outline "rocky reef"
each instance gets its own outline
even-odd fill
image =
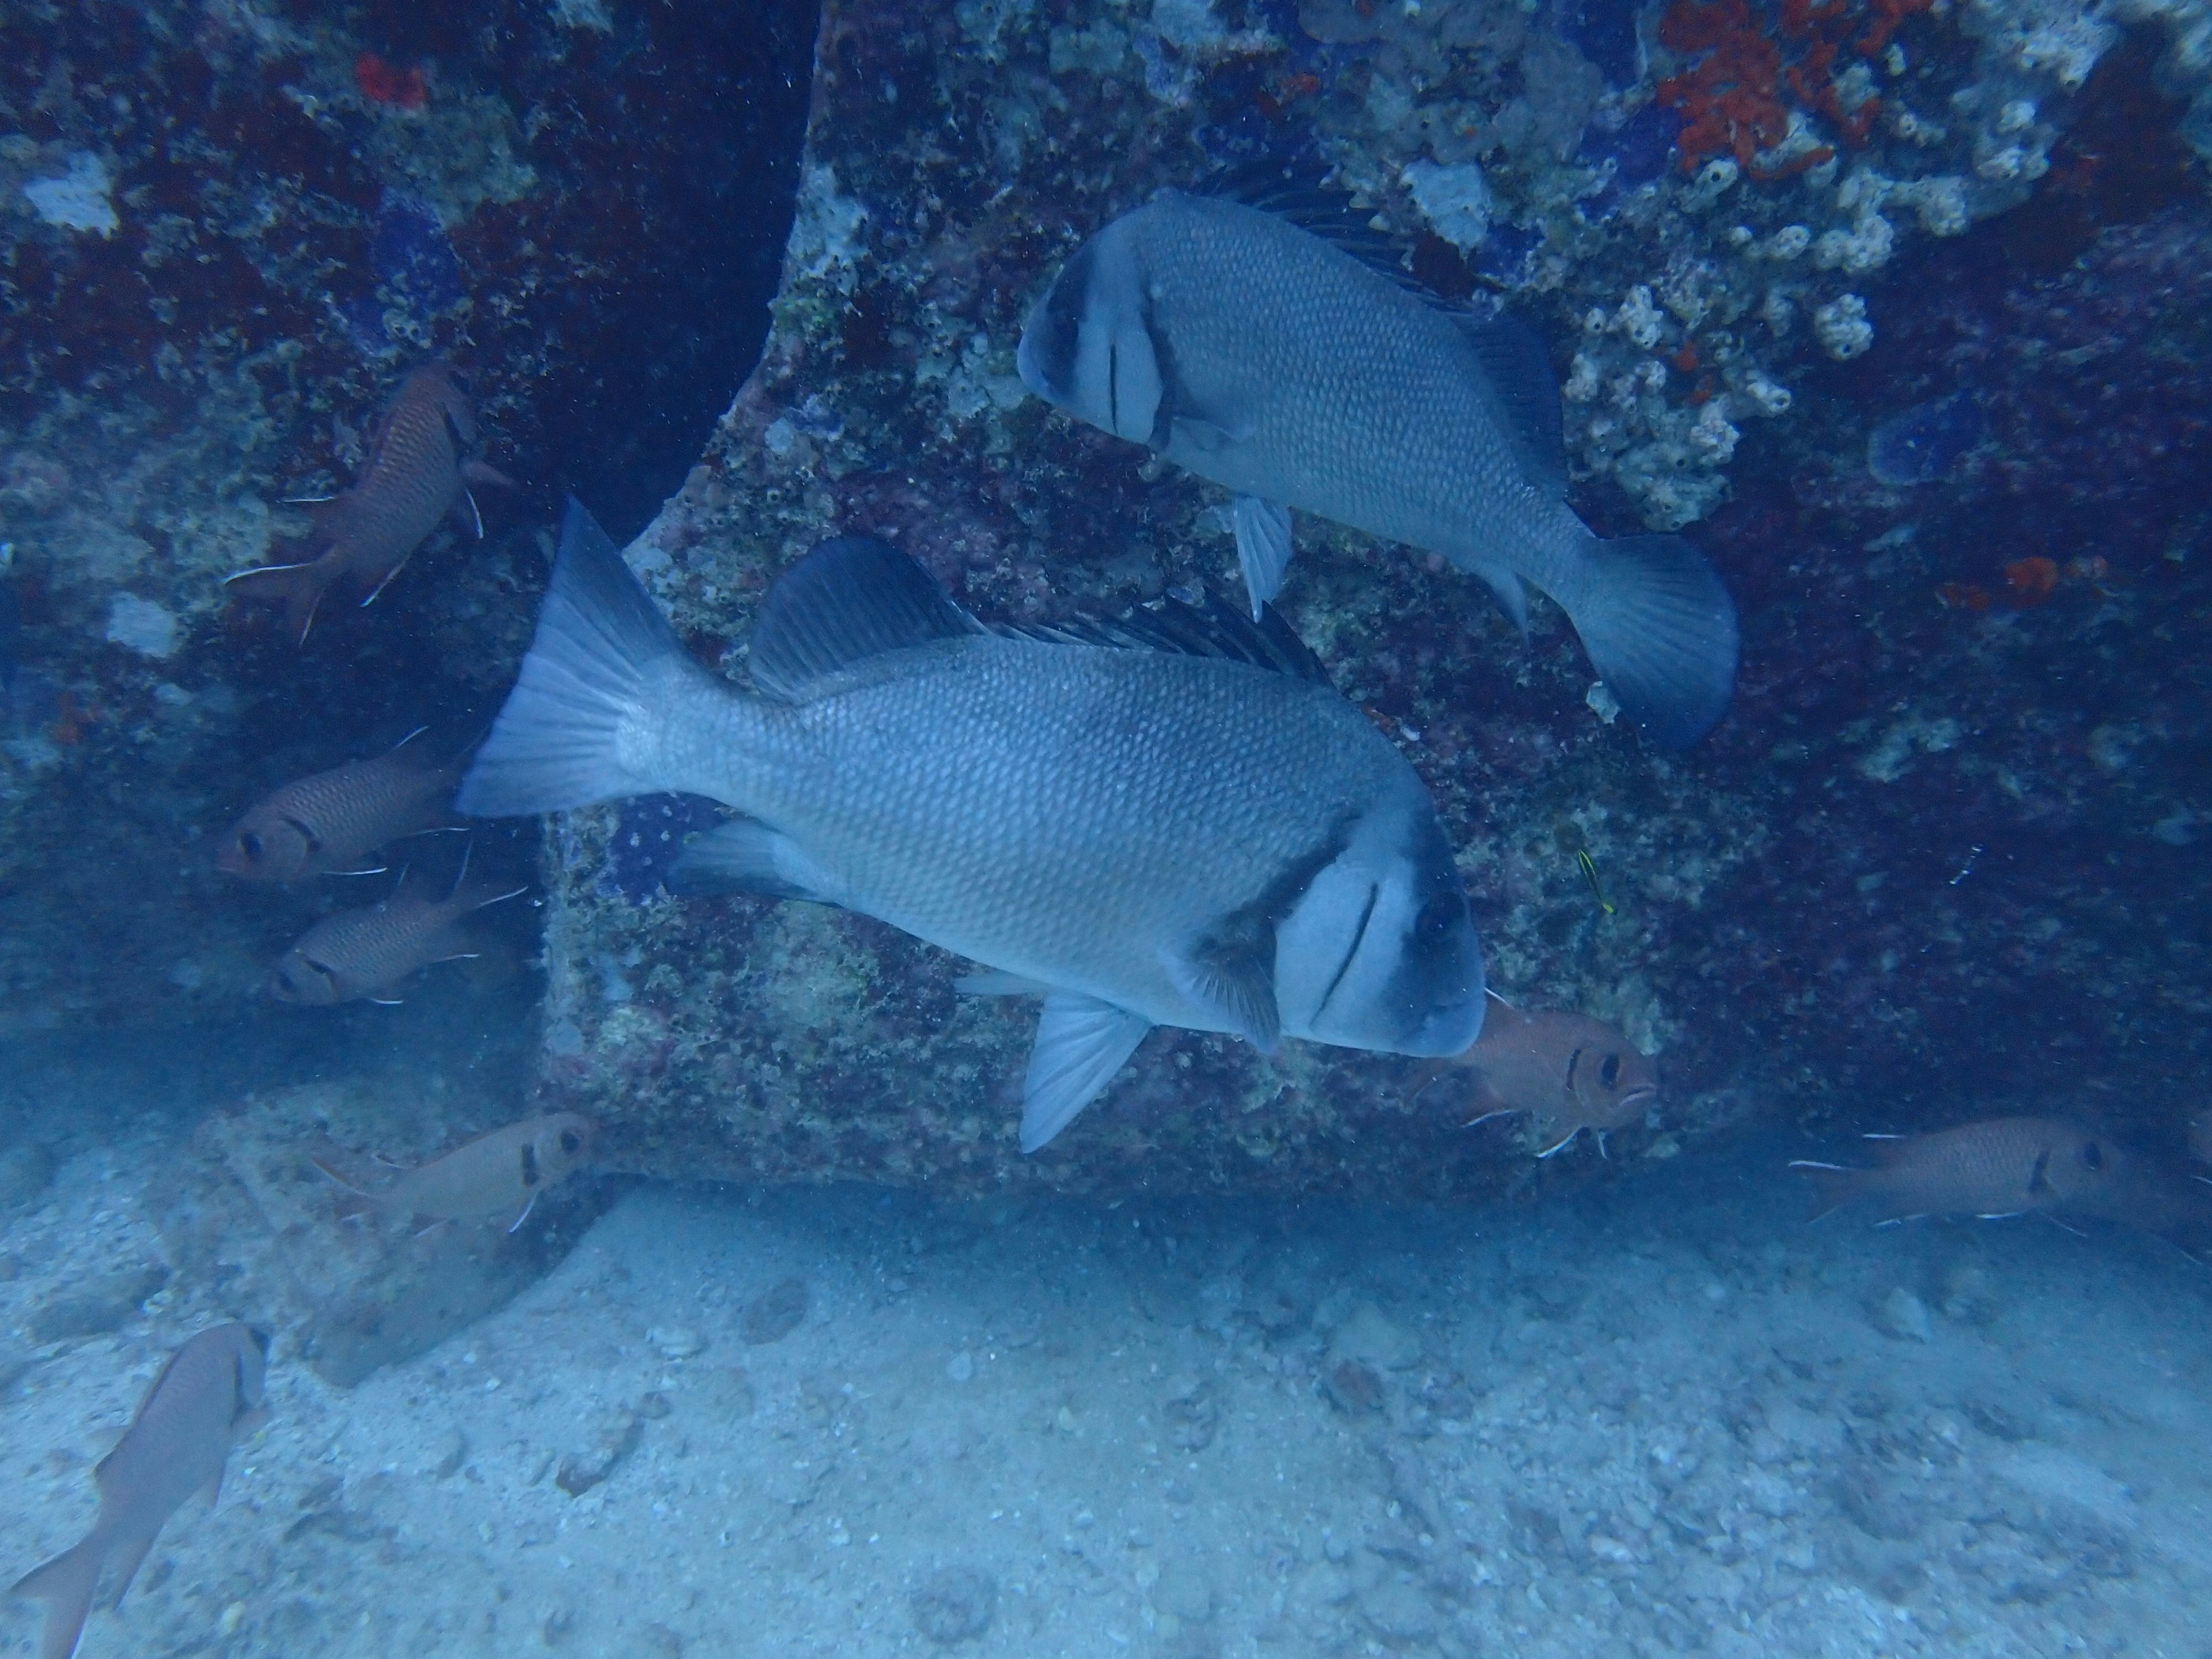
[[[1223,495],[1024,398],[1012,355],[1024,312],[1076,240],[1149,194],[1260,155],[1317,156],[1397,235],[1413,271],[1447,296],[1503,301],[1546,333],[1565,384],[1578,508],[1608,533],[1695,524],[1743,605],[1747,655],[1736,710],[1698,750],[1667,757],[1611,723],[1564,618],[1547,609],[1522,643],[1476,585],[1419,556],[1304,521],[1285,614],[1438,793],[1505,994],[1610,1017],[1662,1058],[1668,1101],[1631,1152],[1671,1156],[1692,1135],[1754,1111],[1900,1126],[1938,1102],[2107,1110],[2154,1137],[2179,1127],[2150,1076],[2203,1060],[2204,880],[2187,848],[2197,834],[2205,526],[2172,515],[2206,442],[2202,313],[2165,302],[2209,221],[2158,38],[2094,32],[2074,57],[2051,57],[1989,13],[1911,6],[1678,4],[1562,19],[1486,5],[977,3],[927,18],[891,4],[840,3],[825,15],[799,207],[767,354],[690,479],[630,553],[701,653],[741,677],[745,628],[768,580],[819,536],[863,530],[896,540],[979,614],[1023,620],[1114,611],[1178,585],[1233,580]],[[569,817],[550,843],[544,1093],[613,1121],[617,1159],[635,1168],[783,1179],[1462,1193],[1534,1178],[1510,1133],[1463,1131],[1444,1090],[1408,1099],[1409,1063],[1304,1047],[1268,1060],[1229,1039],[1164,1031],[1060,1144],[1024,1161],[1012,1135],[1027,1009],[957,997],[959,964],[866,919],[742,898],[677,902],[659,889],[663,858],[712,806],[667,799]],[[1882,485],[1866,467],[1874,426],[1965,388],[1990,434],[1924,484]],[[1717,127],[1712,58],[1763,40],[1784,112]]]
[[[1161,1031],[1060,1142],[1024,1160],[1013,1133],[1029,1007],[957,995],[960,964],[873,921],[805,905],[668,897],[660,874],[712,805],[665,797],[556,819],[542,842],[544,979],[452,985],[453,1017],[520,1036],[538,1010],[538,1094],[602,1119],[610,1163],[652,1175],[1176,1191],[1210,1187],[1452,1196],[1620,1168],[1754,1114],[1896,1128],[1970,1107],[2098,1112],[2149,1141],[2179,1135],[2178,1078],[2206,1064],[2208,523],[2186,487],[2212,459],[2203,9],[2044,0],[1571,0],[1533,9],[1494,0],[964,0],[944,9],[851,0],[742,25],[709,6],[638,10],[612,1],[545,8],[164,9],[23,25],[0,117],[11,356],[0,363],[0,648],[9,688],[0,857],[9,1030],[301,1020],[250,998],[265,961],[331,895],[270,903],[224,886],[192,847],[270,783],[384,745],[428,718],[461,736],[489,714],[526,637],[556,489],[571,487],[620,534],[674,490],[629,553],[698,654],[742,679],[745,633],[769,580],[819,537],[860,530],[896,540],[978,614],[1039,622],[1235,580],[1224,495],[1027,398],[1012,361],[1023,314],[1079,240],[1152,192],[1268,156],[1330,168],[1441,297],[1512,310],[1544,336],[1562,383],[1575,507],[1604,534],[1683,528],[1715,558],[1743,611],[1745,661],[1734,712],[1687,755],[1655,754],[1615,722],[1562,615],[1540,604],[1523,641],[1476,583],[1419,556],[1304,520],[1285,614],[1436,792],[1503,992],[1610,1018],[1660,1058],[1666,1097],[1655,1123],[1538,1166],[1505,1125],[1468,1132],[1445,1088],[1411,1098],[1412,1063],[1297,1045],[1269,1060],[1227,1038]],[[491,459],[535,488],[488,508],[488,545],[432,544],[370,614],[337,617],[301,652],[222,612],[213,579],[267,555],[289,495],[342,482],[398,368],[434,349],[476,370]],[[757,368],[738,290],[783,260]],[[787,175],[722,168],[799,119]],[[345,1041],[382,1052],[386,1010],[331,1015]],[[528,831],[499,829],[478,854],[526,866]],[[706,61],[755,66],[749,96],[718,92]]]

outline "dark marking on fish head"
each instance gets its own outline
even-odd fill
[[[1461,1056],[1480,1036],[1484,1001],[1483,966],[1455,865],[1425,797],[1380,801],[1342,826],[1338,848],[1293,897],[1278,928],[1277,971],[1285,1019],[1307,1036],[1339,1046],[1439,1058]]]
[[[1578,1120],[1594,1129],[1617,1129],[1640,1119],[1657,1098],[1656,1072],[1650,1060],[1634,1048],[1622,1033],[1596,1020],[1574,1016],[1580,1037],[1570,1054],[1565,1077],[1565,1093],[1572,1099]]]
[[[295,817],[258,808],[240,820],[222,845],[217,859],[219,867],[227,873],[246,879],[287,883],[308,875],[311,856],[320,846],[319,839]]]
[[[1153,444],[1164,426],[1166,375],[1152,319],[1152,301],[1134,236],[1126,218],[1115,221],[1079,248],[1030,314],[1018,349],[1017,366],[1026,386],[1043,399],[1086,422],[1132,441]]]
[[[522,1145],[520,1153],[520,1173],[521,1184],[526,1190],[532,1190],[539,1185],[542,1179],[537,1145],[534,1140],[526,1140]]]
[[[338,970],[330,963],[308,956],[295,947],[281,957],[271,975],[270,990],[277,1000],[299,1006],[333,1006],[349,999]]]

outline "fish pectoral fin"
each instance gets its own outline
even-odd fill
[[[1232,521],[1240,568],[1255,622],[1261,618],[1263,607],[1275,598],[1293,552],[1291,514],[1287,507],[1252,495],[1237,496],[1232,509]]]
[[[1024,1084],[1020,1147],[1026,1155],[1050,1142],[1111,1080],[1152,1028],[1147,1019],[1098,999],[1074,992],[1053,990],[1046,995]]]
[[[1273,985],[1274,941],[1272,928],[1241,915],[1168,964],[1177,989],[1191,1002],[1264,1053],[1273,1053],[1280,1039],[1281,1022]]]
[[[480,512],[471,491],[464,483],[458,490],[451,511],[452,515],[461,527],[471,532],[476,540],[483,540],[484,532]]]
[[[689,841],[663,880],[669,891],[683,897],[739,892],[768,898],[838,904],[836,882],[811,862],[792,838],[757,820],[738,817]]]
[[[1510,1107],[1502,1107],[1485,1112],[1466,1122],[1462,1127],[1469,1129],[1494,1120],[1517,1115],[1522,1109]]]
[[[404,999],[386,999],[371,996],[365,999],[376,1006],[388,1007],[395,1007],[404,1006]]]
[[[964,995],[983,997],[1048,995],[1053,994],[1051,987],[1021,975],[999,969],[988,969],[960,976],[954,981],[955,991]]]
[[[1525,642],[1528,631],[1528,605],[1527,586],[1518,574],[1502,563],[1486,561],[1474,562],[1468,567],[1490,589],[1505,616]]]
[[[496,469],[479,460],[471,459],[462,463],[459,471],[464,480],[470,483],[495,487],[512,490],[521,489],[515,480]]]

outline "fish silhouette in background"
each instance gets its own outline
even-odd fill
[[[372,438],[366,465],[353,487],[335,497],[300,499],[313,517],[312,540],[323,549],[313,560],[258,567],[226,577],[226,586],[247,602],[281,606],[295,638],[304,642],[325,592],[342,581],[368,589],[361,604],[373,603],[426,537],[450,511],[480,539],[483,527],[469,486],[474,483],[514,488],[513,481],[471,455],[478,438],[473,409],[461,378],[449,364],[433,361],[410,372]]]
[[[193,1335],[172,1356],[146,1394],[128,1430],[94,1472],[100,1502],[94,1526],[77,1544],[17,1581],[11,1593],[50,1603],[40,1652],[42,1659],[70,1659],[105,1571],[115,1567],[118,1604],[167,1520],[188,1498],[203,1490],[217,1498],[229,1449],[267,1419],[263,1386],[270,1337],[243,1324],[228,1322]]]
[[[434,1223],[514,1215],[507,1231],[520,1229],[543,1193],[590,1163],[598,1129],[593,1120],[575,1113],[560,1113],[526,1120],[488,1133],[449,1152],[398,1175],[390,1184],[373,1191],[352,1184],[320,1159],[313,1160],[322,1173],[365,1204],[396,1215],[427,1218]]]
[[[1179,605],[1104,622],[990,629],[957,607],[914,560],[878,540],[852,536],[821,544],[780,577],[765,599],[750,643],[750,694],[721,682],[694,660],[603,532],[573,502],[535,640],[456,803],[471,816],[523,816],[661,791],[708,796],[744,816],[696,840],[671,873],[671,888],[813,899],[869,915],[996,970],[970,988],[1042,992],[1044,1004],[1023,1091],[1022,1148],[1041,1147],[1104,1089],[1153,1024],[1236,1034],[1267,1050],[1285,1036],[1419,1056],[1458,1053],[1477,1036],[1483,1013],[1481,961],[1457,869],[1427,790],[1403,757],[1341,696],[1280,618]]]
[[[527,885],[507,887],[467,882],[465,857],[461,873],[447,896],[431,899],[409,883],[404,872],[395,891],[374,906],[335,913],[315,924],[280,957],[270,975],[269,993],[280,1001],[304,1006],[331,1006],[361,999],[395,1006],[399,1000],[386,994],[420,968],[477,955],[461,923],[472,912],[520,895]]]
[[[1349,249],[1364,233],[1307,197],[1274,198],[1281,213],[1237,200],[1164,189],[1149,204],[1113,221],[1076,250],[1026,321],[1017,356],[1024,384],[1050,404],[1232,490],[1238,557],[1255,613],[1276,593],[1291,553],[1291,509],[1305,510],[1375,536],[1437,553],[1485,581],[1525,633],[1528,584],[1565,610],[1598,673],[1639,729],[1666,747],[1686,747],[1716,724],[1732,694],[1739,649],[1736,611],[1717,572],[1689,542],[1668,534],[1601,541],[1570,510],[1559,392],[1542,342],[1511,320],[1481,320],[1428,301]]]
[[[1641,1121],[1658,1098],[1656,1066],[1614,1027],[1577,1012],[1515,1008],[1492,991],[1480,1037],[1462,1054],[1425,1065],[1417,1075],[1411,1094],[1418,1097],[1448,1070],[1465,1070],[1474,1076],[1473,1103],[1482,1109],[1467,1127],[1516,1113],[1528,1115],[1543,1158],[1562,1151],[1586,1129],[1594,1134],[1602,1152],[1607,1133]]]
[[[284,784],[241,817],[222,845],[217,865],[226,872],[252,882],[289,883],[325,874],[380,874],[380,869],[356,869],[360,860],[392,840],[453,826],[450,801],[467,758],[466,751],[441,760],[416,741],[426,728],[419,728],[389,751]]]
[[[2110,1216],[2123,1209],[2127,1194],[2141,1189],[2132,1156],[2109,1136],[2068,1120],[2035,1116],[1996,1117],[1914,1137],[1869,1136],[1877,1162],[1867,1169],[1806,1160],[1791,1162],[1814,1182],[1815,1196],[1810,1218],[1816,1220],[1856,1200],[1865,1199],[1884,1224],[1928,1215],[1960,1214],[1988,1218],[2063,1210]]]

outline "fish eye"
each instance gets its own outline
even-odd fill
[[[2099,1143],[2093,1140],[2083,1142],[2080,1152],[2081,1160],[2086,1167],[2092,1170],[2101,1171],[2105,1164],[2104,1154]]]
[[[240,834],[238,843],[243,855],[249,860],[257,861],[262,858],[264,849],[263,840],[257,833],[249,831]]]
[[[1607,1054],[1602,1061],[1600,1069],[1601,1082],[1609,1091],[1618,1086],[1621,1067],[1620,1057],[1616,1054]]]
[[[560,1146],[564,1152],[573,1154],[578,1152],[581,1144],[580,1137],[573,1129],[562,1132],[560,1138]]]

